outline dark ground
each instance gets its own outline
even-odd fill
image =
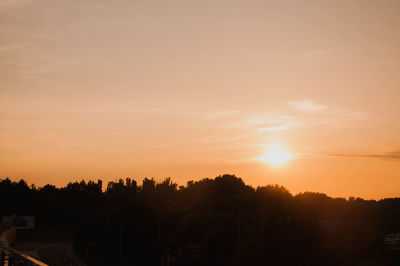
[[[48,232],[40,233],[34,230],[30,231],[17,231],[17,242],[15,248],[20,251],[45,263],[52,266],[76,266],[86,265],[73,253],[73,246],[70,235],[69,233],[54,233]]]

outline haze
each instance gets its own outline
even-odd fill
[[[399,196],[400,186],[400,1],[229,1],[155,0],[137,1],[1,0],[0,6],[0,177],[25,178],[29,183],[65,185],[69,181],[100,178],[107,181],[123,177],[153,177],[159,180],[170,175],[177,183],[184,184],[189,180],[229,173],[235,174],[254,186],[275,183],[286,186],[291,192],[318,191],[333,196],[375,198]],[[274,143],[281,143],[294,156],[281,167],[274,167],[257,159]]]

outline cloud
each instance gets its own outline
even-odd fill
[[[237,117],[233,117],[230,122],[226,124],[227,127],[236,128],[242,128],[255,129],[259,132],[273,132],[291,129],[301,126],[301,122],[297,117],[273,112],[243,112]]]
[[[240,110],[230,109],[226,109],[228,110],[221,110],[208,113],[205,115],[209,118],[217,118],[215,119],[222,118],[227,118],[236,117],[240,115],[242,111]]]
[[[400,150],[396,150],[396,151],[389,152],[378,154],[371,153],[359,154],[352,154],[342,153],[332,154],[328,154],[328,156],[339,157],[361,158],[374,158],[392,160],[400,160]]]
[[[351,125],[356,121],[364,120],[366,116],[364,112],[343,107],[337,106],[330,106],[318,103],[310,99],[301,99],[303,100],[291,101],[275,110],[255,111],[256,112],[241,110],[225,110],[209,113],[206,117],[224,121],[219,124],[226,128],[235,128],[243,130],[250,130],[249,132],[258,134],[263,133],[270,133],[296,129],[303,128],[308,128],[323,125],[336,126],[347,126]]]
[[[309,99],[305,99],[301,100],[295,101],[290,101],[289,104],[289,106],[293,109],[305,112],[313,112],[326,110],[328,108],[324,105],[315,103],[313,100]]]
[[[298,119],[302,121],[302,125],[306,127],[310,127],[314,126],[323,125],[344,126],[352,123],[366,119],[367,117],[365,112],[344,107],[340,106],[331,106],[323,104],[317,103],[311,99],[303,99],[301,100],[293,101],[289,101],[287,104],[291,109],[296,111],[295,115]]]
[[[270,126],[271,127],[258,128],[258,131],[261,132],[273,132],[278,131],[287,130],[291,128],[290,125],[286,124],[282,124],[284,125]]]

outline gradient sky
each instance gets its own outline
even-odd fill
[[[333,196],[375,198],[400,196],[400,0],[271,1],[161,0],[130,1],[126,0],[0,0],[0,177],[21,178],[40,186],[49,183],[63,185],[72,180],[101,178],[105,181],[128,177],[138,178],[153,177],[159,180],[170,175],[178,183],[229,173],[242,177],[245,182],[254,186],[275,183],[286,186],[291,192],[318,191]],[[292,160],[278,168],[256,160],[272,143],[280,143],[293,154]]]

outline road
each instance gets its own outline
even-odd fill
[[[16,249],[38,259],[43,262],[49,265],[54,266],[82,266],[86,265],[73,253],[73,251],[71,243],[65,242],[48,242],[44,243],[40,242],[31,242],[29,243],[17,243]]]

